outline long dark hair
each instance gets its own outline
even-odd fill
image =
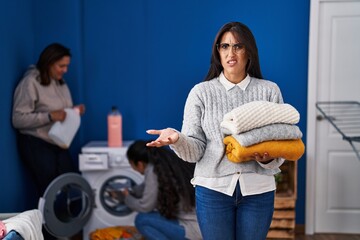
[[[173,151],[166,147],[147,147],[146,144],[151,141],[138,140],[129,146],[127,153],[127,157],[135,166],[141,161],[145,163],[150,163],[154,165],[154,171],[158,179],[158,195],[157,197],[158,203],[157,207],[161,215],[170,219],[175,219],[180,210],[189,211],[193,209],[195,205],[195,195],[194,188],[191,184],[190,181],[193,176],[194,168],[194,164],[192,163],[186,162],[178,157]],[[183,204],[179,207],[180,198]]]
[[[221,64],[220,57],[219,53],[217,49],[217,44],[219,44],[222,37],[226,32],[231,32],[238,41],[239,42],[245,45],[245,50],[248,57],[248,61],[246,67],[246,72],[252,77],[263,79],[261,72],[259,60],[258,51],[255,39],[250,29],[245,25],[239,22],[231,22],[226,24],[220,29],[215,38],[212,48],[212,54],[210,63],[210,67],[206,77],[205,77],[204,81],[210,80],[220,75],[221,71],[223,70],[223,66]]]
[[[40,84],[45,86],[49,85],[51,81],[49,73],[50,68],[53,64],[61,59],[65,56],[67,56],[71,57],[70,49],[69,49],[62,45],[58,43],[53,43],[49,45],[41,52],[37,63],[36,66],[40,73]],[[61,78],[60,83],[60,84],[64,84],[66,82],[62,79]]]

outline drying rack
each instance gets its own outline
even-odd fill
[[[360,161],[360,155],[359,151],[354,144],[356,142],[360,142],[360,102],[352,101],[336,101],[332,102],[317,102],[316,107],[322,114],[335,128],[342,136],[343,140],[348,141],[353,149],[359,161]]]

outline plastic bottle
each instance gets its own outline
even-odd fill
[[[121,147],[122,145],[122,117],[119,111],[116,106],[113,106],[111,111],[108,115],[107,119],[108,123],[108,146],[111,147]]]
[[[80,112],[78,108],[67,108],[65,109],[64,109],[66,113],[66,117],[64,121],[62,122],[58,121],[53,124],[48,133],[49,137],[59,146],[63,148],[69,148],[74,137],[80,125]]]

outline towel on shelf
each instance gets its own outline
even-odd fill
[[[18,214],[13,217],[3,220],[4,223],[8,232],[9,232],[13,230],[17,232],[26,240],[43,240],[42,227],[42,215],[40,211],[41,210],[35,209],[33,210],[29,210]]]
[[[289,104],[283,104],[271,102],[263,101],[253,101],[240,106],[225,114],[222,121],[220,125],[224,134],[238,134],[256,128],[275,123],[297,124],[300,119],[300,114],[294,107]]]
[[[241,146],[246,147],[262,142],[266,141],[275,140],[288,140],[292,139],[293,140],[302,138],[302,133],[298,126],[289,124],[275,123],[258,128],[252,129],[246,132],[241,133],[232,135],[239,143]]]
[[[271,157],[278,158],[283,158],[287,160],[295,161],[299,159],[304,154],[305,148],[304,144],[301,139],[291,140],[276,140],[263,142],[247,147],[241,146],[233,136],[228,136],[224,138],[224,143],[226,147],[226,154],[229,160],[236,163],[244,162],[245,161],[254,160],[253,155],[254,153],[258,153],[262,156],[266,151]]]

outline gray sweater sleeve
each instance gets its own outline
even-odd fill
[[[36,128],[50,123],[48,116],[48,111],[36,111],[35,103],[39,102],[39,95],[36,84],[40,86],[35,80],[36,76],[34,73],[28,75],[20,82],[15,91],[14,97],[13,112],[12,122],[14,127],[20,129],[32,128]]]
[[[156,174],[154,173],[154,169],[153,165],[148,164],[145,170],[144,177],[144,185],[142,194],[138,192],[135,194],[140,196],[139,197],[129,194],[124,200],[126,205],[130,208],[135,211],[142,212],[148,212],[152,211],[156,208],[157,204],[158,188],[158,183]]]
[[[186,101],[184,112],[184,116],[182,129],[181,134],[179,131],[179,139],[176,143],[171,145],[171,149],[175,151],[178,156],[184,160],[190,162],[197,162],[202,158],[206,148],[207,140],[205,133],[201,125],[203,115],[201,114],[205,111],[205,107],[198,94],[197,88],[195,86],[190,92]]]

